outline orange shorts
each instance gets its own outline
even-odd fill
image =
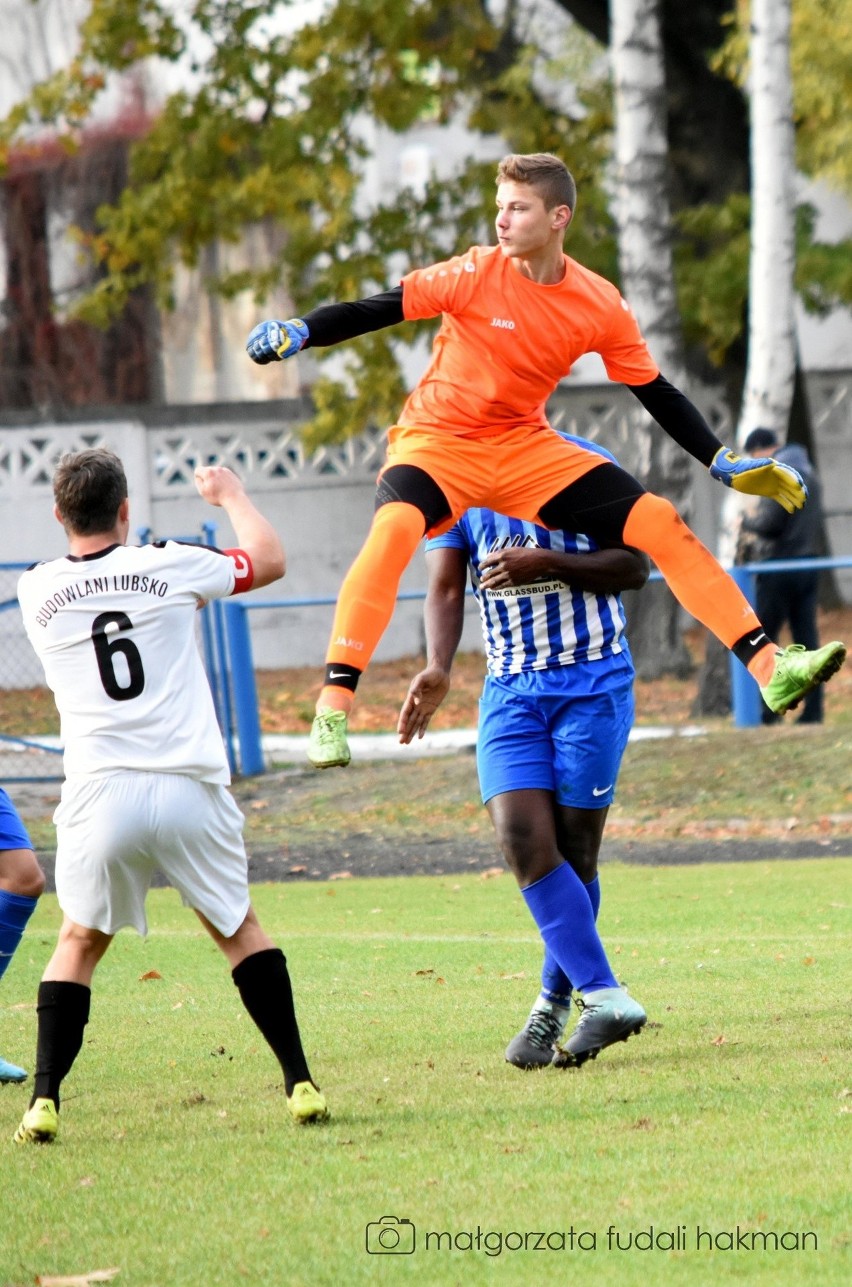
[[[389,430],[386,461],[379,476],[390,466],[404,464],[421,468],[438,484],[450,504],[451,517],[427,532],[432,537],[447,531],[470,507],[485,507],[526,521],[537,521],[541,507],[560,491],[606,461],[604,456],[568,442],[548,426],[515,427],[475,438],[397,425]]]

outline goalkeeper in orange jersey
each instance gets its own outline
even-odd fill
[[[389,432],[386,463],[379,476],[374,519],[368,537],[342,584],[333,624],[325,676],[309,744],[309,759],[319,769],[348,763],[347,720],[358,682],[392,616],[401,577],[423,536],[443,533],[470,507],[483,506],[552,528],[585,532],[600,545],[624,544],[649,554],[684,608],[718,637],[752,673],[770,710],[782,714],[841,667],[847,650],[838,640],[812,652],[795,645],[782,650],[769,638],[745,597],[668,501],[649,492],[622,468],[562,439],[546,422],[545,402],[579,356],[597,351],[610,379],[624,383],[661,427],[718,480],[740,492],[771,497],[791,513],[805,503],[807,490],[795,470],[772,459],[744,459],[722,446],[694,405],[659,372],[627,304],[614,285],[564,254],[563,241],[576,206],[576,184],[563,162],[547,153],[504,157],[497,170],[497,246],[475,246],[455,258],[407,273],[399,287],[362,300],[319,307],[300,319],[262,321],[248,336],[247,353],[258,364],[288,358],[306,347],[323,347],[404,321],[442,316],[430,363]]]

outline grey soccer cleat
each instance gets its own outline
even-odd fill
[[[556,1043],[563,1033],[565,1025],[565,1018],[560,1018],[557,1013],[536,1007],[532,1010],[522,1031],[515,1036],[505,1050],[505,1060],[516,1067],[527,1070],[549,1066],[552,1060]]]
[[[647,1021],[645,1010],[621,986],[589,992],[578,1002],[582,1011],[577,1025],[565,1043],[557,1045],[552,1061],[554,1068],[578,1067],[588,1060],[596,1058],[599,1052],[618,1041],[626,1041],[631,1034],[638,1034]]]

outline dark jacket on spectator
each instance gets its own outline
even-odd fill
[[[795,468],[802,477],[808,488],[808,500],[803,508],[790,515],[772,499],[762,498],[754,514],[744,516],[742,524],[744,530],[762,538],[760,560],[818,557],[821,553],[822,505],[820,483],[806,449],[798,444],[787,444],[774,453],[774,458]]]

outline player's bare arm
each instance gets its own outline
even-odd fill
[[[431,720],[450,688],[450,672],[461,636],[463,625],[467,562],[466,554],[459,549],[440,548],[428,551],[426,558],[428,585],[424,613],[428,665],[413,678],[401,709],[398,724],[399,739],[402,744],[408,744],[416,737],[422,738]]]
[[[525,585],[536,581],[556,579],[583,591],[602,594],[615,594],[628,590],[640,589],[646,582],[650,568],[648,560],[641,552],[625,547],[616,547],[579,553],[570,553],[536,547],[508,547],[488,554],[481,562],[481,584],[485,590]]]
[[[225,466],[205,466],[195,469],[195,483],[200,495],[210,504],[224,509],[232,525],[239,547],[246,552],[252,563],[254,587],[262,587],[282,577],[286,570],[285,552],[277,532],[273,526],[258,510],[247,494],[241,480]]]

